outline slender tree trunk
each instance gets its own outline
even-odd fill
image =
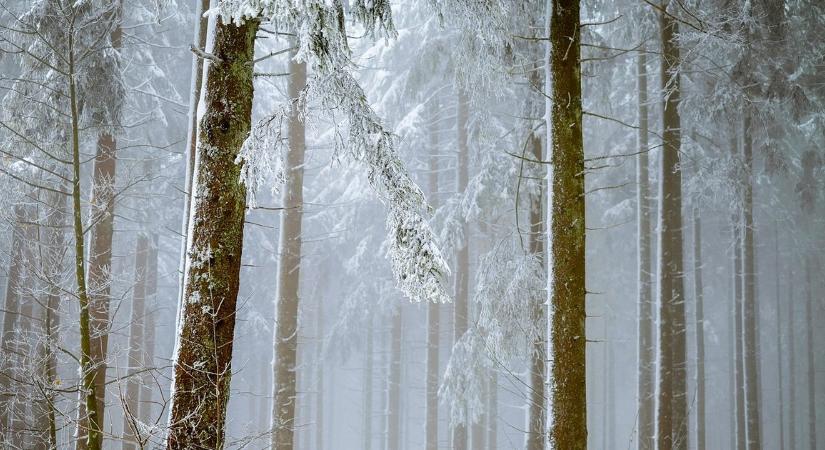
[[[440,345],[440,314],[441,304],[434,302],[427,302],[427,341],[426,382],[425,390],[426,402],[425,434],[426,438],[426,450],[437,450],[438,446],[438,392],[440,373],[440,363],[439,359]],[[430,204],[434,210],[438,208],[438,192],[439,188],[438,177],[439,167],[437,157],[439,146],[437,130],[435,126],[438,115],[437,106],[431,108],[433,113],[430,119],[431,125],[429,130],[430,144],[429,169],[428,183]]]
[[[324,446],[323,438],[324,430],[324,370],[322,349],[325,336],[324,333],[324,321],[321,297],[318,295],[318,305],[316,321],[317,338],[316,339],[316,393],[315,442],[315,450],[323,450]]]
[[[97,398],[97,418],[102,431],[105,423],[105,405],[108,339],[110,324],[110,299],[114,218],[117,147],[117,141],[110,128],[114,128],[117,124],[102,124],[107,128],[98,139],[93,171],[93,187],[91,204],[93,225],[91,229],[88,268],[88,283],[89,289],[91,340],[90,355],[95,374],[95,391]],[[119,2],[113,18],[115,28],[111,35],[112,48],[120,50],[122,31],[120,25],[121,7]],[[86,429],[85,418],[81,418],[78,431]],[[78,442],[78,449],[84,449],[81,438]]]
[[[681,134],[681,122],[678,109],[680,101],[680,50],[678,46],[678,24],[669,13],[661,12],[660,25],[662,48],[662,88],[664,92],[663,107],[663,143],[660,178],[659,213],[660,226],[659,303],[659,400],[657,404],[657,433],[659,449],[686,449],[688,443],[686,380],[686,350],[683,266],[682,181],[680,162]]]
[[[154,370],[156,322],[158,275],[158,235],[153,233],[148,257],[146,283],[146,301],[144,313],[144,327],[143,340],[141,347],[144,353],[144,362],[146,371],[141,374],[140,393],[139,420],[144,423],[154,423],[157,417],[153,416],[155,384],[155,374],[147,370]]]
[[[140,435],[139,421],[140,389],[141,378],[137,372],[144,369],[146,365],[145,353],[143,349],[145,318],[145,304],[147,287],[148,259],[150,249],[149,238],[145,233],[139,233],[136,243],[134,283],[130,316],[129,348],[127,366],[127,380],[125,396],[121,401],[124,406],[123,417],[123,431],[122,450],[134,450],[143,446],[144,437]]]
[[[225,24],[219,18],[216,27],[213,54],[223,62],[209,65],[205,94],[206,113],[200,123],[194,190],[192,223],[187,254],[186,283],[179,326],[174,363],[173,392],[167,445],[169,449],[219,448],[223,446],[225,418],[231,372],[231,361],[243,237],[246,191],[240,179],[240,165],[236,163],[238,153],[251,128],[252,85],[255,36],[259,23],[251,19],[242,25]]]
[[[758,341],[758,306],[755,290],[756,284],[755,275],[755,255],[753,205],[753,173],[752,134],[750,111],[745,111],[744,115],[743,138],[743,160],[745,172],[745,178],[743,186],[743,208],[742,212],[743,242],[743,269],[744,343],[746,414],[748,449],[762,449],[761,436],[759,394],[760,390]]]
[[[693,233],[693,257],[695,313],[696,339],[696,406],[697,438],[696,445],[698,450],[705,450],[706,444],[705,377],[704,309],[704,298],[702,272],[702,240],[701,221],[698,207],[694,207],[692,211]]]
[[[373,419],[373,391],[374,353],[373,346],[374,342],[373,335],[373,329],[374,321],[370,319],[366,330],[367,334],[366,339],[364,378],[364,386],[363,391],[364,399],[363,428],[364,450],[371,450],[373,437],[372,425]]]
[[[392,317],[392,321],[390,341],[390,360],[388,381],[387,412],[388,418],[386,432],[386,450],[399,450],[401,447],[401,438],[400,434],[401,424],[401,385],[403,321],[402,307],[400,304],[397,310]]]
[[[541,450],[545,448],[546,413],[545,390],[546,367],[545,362],[547,357],[546,346],[546,334],[542,331],[532,344],[532,350],[530,360],[530,388],[528,412],[528,430],[526,448],[530,450]],[[545,232],[543,217],[543,192],[544,186],[540,186],[538,192],[530,197],[530,234],[529,251],[543,263],[545,249],[543,236]],[[544,157],[541,138],[538,134],[533,134],[531,138],[532,144],[532,158],[537,161],[542,161]],[[546,322],[544,300],[533,306],[533,315],[535,322],[541,324]],[[545,327],[540,327],[544,331]]]
[[[469,280],[469,226],[463,222],[462,227],[463,242],[457,252],[456,261],[454,314],[454,323],[453,346],[457,343],[467,330],[468,326]],[[457,167],[457,192],[464,192],[467,187],[469,177],[468,123],[469,113],[467,93],[461,88],[458,93],[457,106],[458,158]],[[452,441],[454,450],[466,450],[468,442],[466,426],[461,423],[453,427]]]
[[[585,198],[580,45],[580,0],[553,0],[549,27],[551,45],[547,80],[552,80],[551,130],[547,141],[552,142],[550,183],[552,191],[549,208],[550,222],[551,262],[549,272],[550,312],[548,316],[552,362],[549,372],[550,398],[549,436],[550,448],[577,450],[587,448],[586,382],[585,281]]]
[[[789,397],[789,449],[796,450],[797,424],[796,414],[797,410],[796,398],[797,394],[796,387],[796,334],[794,288],[795,283],[793,270],[790,270],[788,281],[788,319],[787,319],[789,331],[788,337],[789,341],[789,382],[790,388]]]
[[[807,414],[808,422],[809,446],[810,450],[817,450],[817,440],[816,401],[816,387],[815,364],[814,349],[815,345],[814,340],[814,331],[815,327],[814,323],[813,292],[813,283],[812,278],[813,274],[812,261],[812,256],[808,255],[805,261],[805,265],[806,305],[805,303],[806,319],[807,365],[807,398],[808,410]]]
[[[498,373],[494,370],[491,376],[489,389],[490,393],[489,397],[488,418],[487,450],[497,450],[498,436]]]
[[[732,253],[734,318],[733,328],[734,342],[734,381],[736,426],[735,431],[737,450],[744,450],[746,445],[746,433],[743,354],[743,324],[742,263],[742,232],[739,219],[739,213],[735,212],[731,219],[733,238],[733,246]],[[738,143],[734,136],[731,141],[731,148],[734,155],[738,154]]]
[[[306,83],[306,64],[294,62],[294,51],[289,64],[290,77],[288,85],[288,94],[291,104],[288,128],[289,144],[285,170],[286,177],[282,199],[282,203],[285,208],[281,214],[280,231],[280,257],[278,265],[277,322],[275,341],[273,399],[274,397],[272,432],[273,430],[272,449],[289,450],[293,448],[296,401],[296,379],[298,338],[299,287],[300,283],[302,214],[303,200],[303,170],[305,147],[305,128],[298,111],[298,98]]]
[[[646,51],[643,47],[637,59],[639,128],[638,137],[639,154],[637,160],[637,191],[638,285],[638,389],[637,393],[638,409],[638,450],[652,450],[654,446],[655,372],[655,345],[653,333],[654,323],[652,290],[651,211],[650,203],[649,158],[648,135],[649,131],[648,112],[647,63]]]
[[[780,270],[779,243],[779,221],[775,220],[774,235],[774,275],[776,310],[776,344],[777,360],[779,420],[778,424],[779,430],[779,450],[785,450],[785,408],[786,408],[784,396],[785,384],[784,380],[783,357],[784,352],[783,343],[783,329],[781,297]]]

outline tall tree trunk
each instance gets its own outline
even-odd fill
[[[154,370],[156,322],[158,275],[158,234],[153,234],[148,257],[146,283],[146,301],[144,313],[143,341],[141,347],[144,353],[145,368]],[[144,423],[154,423],[157,417],[153,415],[155,386],[154,379],[155,375],[147,370],[141,374],[140,393],[139,420]]]
[[[805,305],[806,319],[807,367],[807,398],[808,410],[807,414],[808,422],[809,446],[810,450],[817,450],[817,441],[816,400],[816,387],[815,364],[814,349],[815,345],[814,340],[814,313],[813,279],[812,256],[808,255],[805,260],[805,269],[806,301]]]
[[[440,374],[440,363],[439,359],[440,345],[440,313],[441,305],[436,302],[427,302],[427,349],[425,394],[426,400],[425,426],[426,450],[437,450],[438,446],[438,390]],[[430,204],[434,210],[438,208],[438,192],[439,188],[438,177],[439,167],[437,157],[439,146],[437,130],[435,125],[438,114],[437,106],[433,105],[431,109],[433,113],[430,119],[431,124],[429,130],[430,146],[428,183]]]
[[[453,344],[455,345],[467,331],[468,325],[469,281],[469,228],[466,222],[462,224],[463,242],[457,252],[456,262],[454,314],[454,323]],[[457,127],[458,149],[457,174],[457,192],[464,192],[467,187],[469,176],[468,124],[469,112],[467,93],[461,88],[458,93],[457,106]],[[454,425],[452,440],[454,450],[466,450],[468,442],[466,426],[462,424]]]
[[[793,270],[790,270],[788,280],[788,319],[787,319],[789,331],[788,337],[789,341],[789,383],[790,387],[788,407],[789,407],[789,449],[796,450],[797,425],[796,414],[797,403],[796,402],[797,389],[796,378],[796,334],[794,288],[795,283]]]
[[[660,18],[662,53],[661,83],[663,92],[663,144],[660,177],[659,246],[660,250],[659,279],[659,377],[657,412],[658,449],[687,449],[686,350],[683,266],[682,181],[680,162],[681,136],[681,122],[678,109],[680,101],[680,50],[678,46],[678,24],[671,15],[662,11]]]
[[[744,450],[746,446],[746,434],[743,349],[743,325],[742,262],[742,232],[739,219],[739,215],[736,211],[732,217],[733,249],[732,264],[734,315],[733,331],[734,339],[734,381],[736,425],[735,432],[737,450]],[[736,137],[731,139],[731,147],[734,155],[738,154],[738,145]]]
[[[652,285],[651,219],[648,142],[649,125],[648,116],[647,53],[643,47],[637,59],[639,129],[638,134],[639,154],[637,160],[637,211],[638,267],[638,384],[637,392],[638,412],[638,450],[650,450],[654,448],[655,370],[655,345],[653,332],[654,324]]]
[[[190,222],[192,190],[197,149],[198,123],[198,110],[202,91],[204,72],[204,59],[193,54],[191,68],[189,102],[187,139],[186,150],[186,169],[184,191],[184,207],[183,212],[181,254],[179,272],[179,303],[182,302],[183,296],[184,277],[188,232]],[[210,8],[210,0],[195,0],[194,40],[199,49],[205,49],[207,41],[207,34],[209,18],[203,14]]]
[[[386,432],[386,450],[399,450],[401,447],[401,438],[400,434],[401,426],[401,385],[403,321],[402,305],[399,305],[392,318],[390,342],[391,347],[389,356],[390,360],[388,381],[387,412],[388,418]]]
[[[288,128],[289,148],[285,160],[285,181],[282,199],[284,209],[281,214],[280,229],[280,251],[278,267],[277,314],[277,323],[274,347],[274,367],[272,441],[272,449],[288,450],[293,449],[296,401],[296,362],[298,346],[298,323],[300,272],[301,261],[303,188],[305,141],[305,128],[298,110],[298,97],[306,85],[306,65],[295,61],[293,52],[290,59],[289,67],[290,77],[288,85],[288,94],[291,105]]]
[[[487,450],[497,450],[498,436],[498,371],[493,370],[490,380],[489,394],[488,420]]]
[[[145,319],[145,305],[147,285],[149,246],[149,239],[146,234],[140,233],[137,238],[135,255],[134,282],[130,318],[129,348],[127,366],[127,380],[125,396],[121,401],[124,406],[123,417],[123,431],[122,450],[133,450],[143,447],[144,436],[141,435],[139,426],[140,384],[141,378],[138,372],[146,368],[146,360],[143,348]]]
[[[548,418],[550,447],[569,450],[585,449],[587,444],[586,384],[585,279],[585,198],[580,45],[580,0],[553,0],[549,26],[551,46],[547,80],[552,80],[551,130],[547,140],[552,143],[550,181],[552,192],[549,205],[550,223],[551,260],[549,272],[550,312],[548,316],[552,362],[549,372],[550,398],[551,410]]]
[[[698,207],[693,207],[692,211],[693,233],[693,257],[695,313],[696,339],[696,412],[697,434],[696,446],[698,450],[704,450],[706,446],[706,433],[705,388],[705,354],[704,331],[704,298],[702,272],[702,242],[701,221]]]
[[[363,395],[364,395],[363,404],[364,409],[363,416],[363,428],[364,450],[371,450],[373,438],[372,424],[373,420],[373,393],[374,349],[373,328],[374,322],[371,317],[372,312],[368,311],[370,318],[366,331],[367,335],[366,340]]]
[[[108,337],[110,325],[110,300],[113,236],[117,150],[117,141],[111,130],[118,124],[102,124],[106,130],[99,136],[93,171],[93,187],[91,203],[91,215],[93,223],[91,229],[88,268],[88,286],[89,291],[91,339],[90,356],[95,373],[95,393],[97,397],[97,419],[102,430],[105,423],[105,405]],[[115,27],[111,35],[112,48],[121,49],[122,35],[120,19],[122,12],[122,3],[116,2],[117,10],[112,12]],[[86,419],[82,416],[78,426],[79,436],[87,428]],[[78,439],[78,448],[83,450],[83,439]],[[119,100],[110,99],[114,102]]]
[[[191,232],[187,254],[185,298],[181,308],[174,364],[173,392],[167,445],[169,449],[218,448],[223,447],[225,418],[231,372],[231,360],[242,249],[246,196],[246,190],[240,179],[240,165],[236,163],[238,153],[251,128],[254,44],[259,22],[251,19],[242,25],[226,24],[217,19],[213,53],[222,62],[209,65],[205,94],[206,111],[200,124],[195,179],[193,185],[194,199]]]
[[[753,163],[751,117],[749,111],[744,111],[743,140],[743,158],[745,177],[743,188],[743,208],[742,213],[743,245],[742,249],[743,269],[742,279],[743,285],[744,329],[744,361],[746,394],[746,414],[748,449],[762,449],[761,436],[759,394],[760,390],[758,341],[758,308],[755,290],[756,285],[755,276],[755,256],[753,206]]]
[[[776,343],[778,387],[779,426],[779,450],[785,450],[785,408],[786,408],[784,396],[785,384],[784,379],[783,356],[784,352],[783,343],[783,329],[781,295],[780,272],[779,241],[779,222],[777,218],[775,222],[774,230],[775,234],[774,238],[774,275],[776,311]]]
[[[321,296],[317,296],[318,300],[316,323],[316,350],[315,354],[316,368],[316,396],[315,419],[315,450],[323,450],[324,446],[323,440],[324,426],[324,369],[322,348],[324,340],[324,322]]]
[[[530,450],[543,450],[545,446],[546,418],[545,385],[546,369],[545,362],[547,357],[546,346],[546,334],[541,332],[532,345],[530,360],[530,384],[528,414],[528,430],[526,448]],[[543,236],[545,232],[544,221],[542,216],[543,192],[544,186],[540,186],[538,192],[531,196],[529,217],[530,225],[530,231],[529,252],[543,263],[545,249]],[[541,139],[539,135],[534,133],[531,137],[532,145],[532,156],[535,161],[542,161],[544,157]],[[545,323],[544,300],[532,306],[534,321],[540,324]],[[544,331],[545,327],[540,328]]]

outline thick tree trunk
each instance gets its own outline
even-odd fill
[[[530,360],[530,384],[528,414],[528,430],[526,446],[527,450],[541,450],[545,449],[546,418],[545,385],[546,369],[545,362],[547,357],[546,346],[546,334],[542,332],[532,344],[532,350]],[[543,216],[543,192],[544,186],[540,186],[539,191],[530,197],[530,211],[529,215],[530,229],[529,251],[543,263],[545,249],[543,236],[545,232]],[[531,136],[532,144],[532,158],[537,161],[542,161],[544,157],[541,138],[536,133]],[[546,322],[545,311],[545,301],[533,305],[533,316],[536,323],[542,324]],[[539,327],[544,331],[546,327]]]
[[[808,409],[807,413],[808,425],[809,446],[810,450],[817,450],[816,389],[815,361],[814,352],[814,332],[815,328],[814,321],[814,310],[813,279],[812,256],[808,255],[805,260],[805,269],[806,301],[805,305],[806,319],[807,369],[807,399]]]
[[[440,313],[441,305],[436,302],[427,302],[427,350],[425,395],[426,399],[425,426],[426,450],[437,450],[438,446],[438,392],[440,373],[440,363],[439,359],[440,345]],[[437,130],[435,126],[438,113],[436,106],[432,106],[433,113],[430,119],[431,124],[429,129],[430,145],[428,185],[430,204],[434,210],[438,208],[438,173],[439,167],[437,157],[439,148]]]
[[[655,344],[653,332],[654,326],[654,309],[652,291],[651,210],[650,202],[649,155],[648,135],[649,131],[648,111],[647,59],[646,51],[643,47],[637,59],[639,128],[638,135],[639,154],[637,160],[637,186],[638,290],[638,386],[637,390],[638,414],[638,450],[653,450],[654,444],[655,424],[654,420],[655,398]]]
[[[240,179],[240,165],[236,163],[238,153],[251,128],[251,120],[254,43],[259,23],[255,20],[247,21],[243,25],[225,24],[218,18],[212,53],[222,62],[209,65],[205,94],[205,112],[199,131],[191,232],[187,254],[186,283],[180,319],[174,363],[173,392],[167,445],[169,449],[223,448],[224,426],[231,373],[231,360],[242,249],[246,196],[246,190]]]
[[[671,15],[663,11],[660,15],[660,25],[662,49],[661,69],[663,97],[663,144],[660,175],[659,240],[660,255],[659,272],[659,347],[657,421],[658,449],[685,449],[688,443],[686,379],[686,350],[683,266],[682,181],[680,162],[681,134],[681,122],[678,109],[680,101],[680,50],[678,46],[678,24]]]
[[[746,414],[748,449],[761,449],[760,407],[759,403],[760,387],[758,342],[758,307],[755,289],[756,285],[753,204],[753,186],[754,188],[751,117],[749,111],[745,111],[744,115],[743,138],[743,158],[745,177],[743,188],[743,208],[742,212],[743,244],[742,250],[743,268],[744,342],[744,361],[746,394]]]
[[[551,448],[576,450],[587,448],[586,382],[585,281],[585,198],[580,45],[580,0],[553,0],[549,27],[551,48],[547,79],[552,81],[551,130],[547,140],[552,143],[550,180],[552,192],[549,208],[550,220],[551,263],[549,272],[550,312],[548,316],[552,362],[549,372],[550,397],[549,436]]]
[[[462,224],[463,241],[456,255],[455,290],[455,296],[453,314],[454,321],[453,346],[457,343],[465,333],[468,327],[469,283],[469,228],[466,222]],[[469,109],[467,94],[464,90],[460,88],[457,100],[457,127],[458,149],[457,174],[457,192],[461,193],[466,190],[469,177],[468,123]],[[461,423],[453,427],[452,441],[454,450],[466,450],[468,444],[467,427]]]
[[[298,111],[298,98],[306,83],[306,64],[296,62],[291,57],[289,65],[290,77],[288,85],[288,94],[291,105],[288,128],[289,148],[285,160],[285,181],[282,199],[284,210],[281,214],[280,229],[280,251],[278,267],[277,310],[277,323],[274,347],[273,421],[272,426],[273,437],[271,443],[273,449],[288,450],[293,449],[296,402],[296,379],[298,340],[299,287],[300,283],[301,261],[303,188],[305,141],[305,128]]]
[[[146,283],[146,301],[144,313],[143,341],[141,347],[144,353],[145,368],[154,370],[156,322],[158,275],[158,235],[153,233],[148,259]],[[154,423],[157,417],[153,415],[155,384],[155,374],[147,370],[142,373],[140,379],[140,393],[139,420],[144,423]]]
[[[696,445],[698,450],[704,450],[706,446],[706,438],[705,383],[705,354],[704,331],[704,298],[702,272],[702,241],[701,222],[698,207],[694,207],[692,211],[693,233],[693,256],[695,315],[696,337],[696,415],[697,432]]]
[[[402,307],[400,304],[392,318],[390,342],[390,360],[388,381],[387,412],[388,419],[386,433],[386,450],[399,450],[401,446],[401,388],[403,320]]]
[[[137,238],[136,244],[134,276],[134,284],[130,316],[129,348],[127,366],[127,379],[125,397],[120,400],[124,406],[123,417],[123,431],[122,450],[135,450],[143,446],[144,437],[140,433],[139,425],[140,385],[141,378],[138,372],[146,368],[146,356],[143,349],[144,339],[145,313],[145,304],[147,287],[148,261],[150,249],[149,239],[146,234],[140,233]]]

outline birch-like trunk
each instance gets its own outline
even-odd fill
[[[305,128],[298,111],[298,97],[306,85],[306,64],[294,62],[294,51],[290,57],[289,69],[288,96],[291,103],[288,127],[289,148],[285,160],[285,183],[283,188],[282,205],[285,209],[281,213],[280,227],[277,299],[277,324],[274,345],[273,366],[274,370],[272,432],[271,446],[273,450],[291,450],[294,445],[296,398],[296,384],[298,340],[299,291],[301,267],[302,219],[305,140]]]
[[[679,32],[678,22],[664,9],[660,14],[660,26],[662,50],[661,69],[661,85],[663,92],[663,144],[660,170],[659,245],[660,250],[658,303],[659,309],[659,345],[657,423],[657,445],[660,450],[684,449],[688,446],[686,352],[683,261],[682,180],[680,161],[681,137],[681,121],[678,109],[680,101],[680,51],[677,40]]]
[[[553,0],[549,26],[550,34],[550,46],[547,80],[552,80],[550,122],[548,141],[552,142],[549,181],[551,191],[549,209],[550,268],[548,277],[550,302],[548,316],[551,362],[549,371],[550,401],[549,432],[550,448],[578,450],[587,448],[586,358],[585,305],[585,195],[580,43],[580,0]]]
[[[221,62],[209,65],[205,93],[205,113],[200,124],[190,233],[187,254],[186,280],[175,353],[173,389],[167,446],[170,450],[200,448],[221,449],[224,443],[225,419],[231,373],[231,361],[242,250],[246,197],[246,190],[240,179],[241,166],[235,160],[250,130],[253,90],[253,62],[255,37],[259,23],[255,20],[246,21],[243,25],[226,24],[217,19],[213,53]]]
[[[649,155],[648,132],[649,134],[647,56],[646,49],[642,48],[637,59],[638,97],[638,111],[639,121],[638,140],[639,154],[637,158],[637,187],[638,291],[638,374],[637,378],[638,438],[638,450],[652,450],[654,446],[655,423],[654,419],[655,401],[655,358],[654,323],[654,308],[652,290],[651,210],[650,199],[651,195],[649,175]]]
[[[129,347],[126,374],[127,380],[125,394],[121,401],[124,407],[123,414],[123,431],[122,450],[135,450],[143,447],[145,437],[141,435],[139,426],[140,384],[141,378],[138,371],[146,369],[146,358],[143,350],[145,318],[145,305],[147,285],[149,246],[149,238],[145,233],[139,233],[136,242],[134,273],[134,284],[130,316]]]

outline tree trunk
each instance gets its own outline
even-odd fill
[[[278,265],[277,322],[275,341],[273,398],[272,449],[289,450],[293,448],[296,401],[296,379],[298,340],[298,324],[302,229],[303,185],[305,142],[305,128],[298,111],[298,98],[306,83],[306,65],[290,59],[289,67],[290,77],[288,87],[288,94],[291,105],[288,128],[289,148],[285,160],[285,181],[282,199],[284,209],[281,214],[280,229],[280,257]]]
[[[776,349],[777,359],[778,393],[779,420],[778,424],[779,430],[779,450],[785,450],[785,407],[784,393],[785,385],[784,379],[783,356],[784,352],[783,343],[783,329],[781,297],[780,272],[779,241],[779,222],[777,218],[775,221],[774,233],[774,275],[776,311]]]
[[[246,190],[240,179],[240,165],[236,163],[238,153],[251,128],[251,117],[254,44],[259,22],[251,19],[242,25],[225,24],[219,18],[216,25],[213,53],[222,62],[209,65],[205,94],[206,111],[200,124],[194,191],[192,223],[187,254],[186,283],[180,319],[174,363],[173,392],[167,445],[169,449],[223,448],[224,426],[231,371],[231,361],[243,237]]]
[[[697,434],[696,446],[698,450],[704,450],[706,446],[706,438],[705,425],[706,421],[705,400],[705,355],[704,332],[704,298],[702,272],[702,245],[701,222],[698,207],[694,207],[692,211],[693,233],[693,255],[695,314],[696,338],[696,412]]]
[[[386,450],[399,450],[401,447],[401,438],[400,434],[401,424],[401,374],[403,323],[402,305],[399,305],[393,316],[392,321],[390,341],[391,349],[388,381],[387,412],[388,419],[386,433]]]
[[[548,315],[552,363],[549,371],[550,399],[549,436],[551,448],[576,450],[587,448],[585,329],[585,197],[581,81],[580,38],[580,0],[553,0],[549,26],[551,48],[547,79],[552,81],[551,131],[547,140],[552,143],[550,180],[552,192],[549,208],[550,222],[551,262],[549,272],[550,311]]]
[[[427,343],[426,380],[425,392],[426,400],[425,426],[426,450],[437,450],[438,446],[438,391],[440,374],[439,347],[440,327],[440,313],[441,305],[436,302],[427,302]],[[431,123],[429,131],[430,143],[429,168],[429,200],[434,211],[438,208],[438,192],[439,188],[438,177],[439,167],[437,157],[437,153],[439,149],[437,131],[435,125],[438,114],[437,106],[431,108],[433,113],[430,119]]]
[[[144,436],[141,435],[139,426],[140,384],[141,378],[138,372],[146,368],[146,361],[144,349],[145,304],[147,287],[149,239],[145,233],[139,233],[136,243],[134,281],[130,318],[129,348],[127,366],[127,380],[125,396],[121,401],[124,406],[123,417],[123,431],[122,450],[135,450],[143,447]]]
[[[546,346],[546,335],[543,331],[532,344],[532,350],[530,360],[530,384],[528,414],[528,430],[526,448],[530,450],[543,450],[545,446],[546,413],[545,390],[545,382],[546,372],[545,361],[547,357]],[[530,211],[529,215],[530,227],[529,251],[543,264],[545,248],[543,236],[545,232],[542,214],[543,190],[545,186],[540,186],[538,192],[530,197]],[[544,157],[541,139],[538,134],[532,134],[532,158],[537,161],[542,161]],[[536,322],[541,324],[546,322],[544,300],[533,306],[533,316]]]
[[[660,175],[659,240],[660,255],[659,274],[659,377],[657,412],[658,449],[687,449],[686,350],[683,263],[682,195],[680,158],[681,138],[681,122],[678,109],[680,101],[680,51],[677,39],[679,31],[677,22],[665,11],[659,15],[662,47],[662,88],[664,92],[663,105],[663,144]]]
[[[746,449],[746,433],[744,380],[743,347],[743,322],[742,265],[742,232],[739,220],[739,214],[735,213],[732,218],[733,236],[733,267],[734,333],[735,362],[734,379],[736,427],[736,449],[741,450]],[[732,141],[732,150],[736,155],[738,146],[735,137]]]
[[[810,450],[817,450],[817,439],[816,430],[817,426],[816,415],[816,387],[815,364],[814,349],[815,345],[814,340],[814,306],[812,272],[813,256],[807,255],[805,262],[806,307],[806,319],[807,365],[807,398],[808,410],[807,414],[808,422],[809,446]]]
[[[154,370],[156,321],[158,274],[158,235],[153,233],[152,241],[149,251],[146,282],[146,307],[144,313],[144,334],[141,346],[144,353],[145,368]],[[155,375],[147,370],[141,374],[140,393],[139,420],[144,423],[153,423],[158,418],[153,415],[155,382]]]
[[[639,154],[637,160],[637,210],[638,218],[637,227],[638,249],[638,389],[637,393],[638,411],[638,450],[652,450],[654,446],[655,372],[655,344],[653,332],[654,324],[652,285],[651,217],[648,142],[649,125],[648,116],[647,56],[644,47],[637,58],[639,128],[638,135]]]
[[[323,450],[324,446],[323,442],[324,424],[324,362],[322,350],[324,339],[324,323],[321,296],[318,296],[318,301],[316,323],[316,350],[315,354],[316,366],[316,385],[315,430],[315,450]]]
[[[790,269],[788,281],[788,327],[790,331],[788,335],[789,343],[789,382],[790,388],[789,397],[789,449],[796,450],[797,425],[796,412],[796,386],[796,334],[794,288],[795,281],[793,271]]]
[[[463,238],[461,246],[457,251],[456,258],[454,314],[454,322],[453,345],[455,345],[468,329],[469,277],[469,227],[465,221],[462,225],[462,234]],[[469,112],[467,93],[461,88],[458,93],[457,106],[457,126],[458,150],[457,173],[457,192],[461,193],[466,190],[469,178],[468,121]],[[454,450],[466,450],[468,442],[467,430],[464,424],[454,425],[452,440]]]
[[[373,328],[374,322],[371,318],[372,311],[366,312],[371,316],[366,330],[367,334],[366,339],[364,378],[364,386],[363,391],[364,399],[363,428],[364,450],[371,450],[373,437],[372,427],[373,417],[373,371],[374,373]]]
[[[744,115],[743,138],[743,158],[745,177],[743,188],[743,208],[742,212],[743,242],[743,275],[744,337],[744,353],[746,397],[746,416],[748,445],[748,449],[762,449],[761,436],[759,394],[760,390],[758,341],[758,308],[755,290],[756,285],[755,276],[755,256],[753,206],[753,173],[752,134],[750,111],[745,111]]]
[[[490,379],[488,415],[488,425],[487,448],[489,450],[497,450],[498,436],[498,373],[494,370]]]

